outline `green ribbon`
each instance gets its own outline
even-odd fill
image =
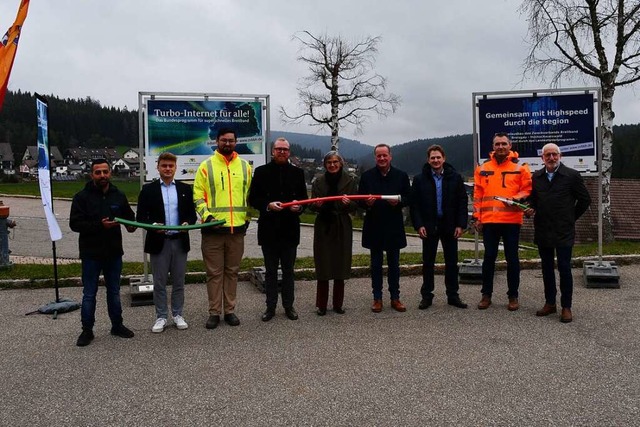
[[[117,217],[115,217],[114,220],[119,223],[126,225],[149,230],[167,230],[184,231],[220,225],[225,223],[225,220],[216,220],[209,222],[187,225],[185,226],[181,225],[173,226],[175,225],[154,224],[144,223],[132,221]]]

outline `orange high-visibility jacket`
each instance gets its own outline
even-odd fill
[[[527,164],[519,163],[518,152],[510,151],[506,159],[499,165],[491,151],[489,160],[476,168],[474,176],[474,218],[482,223],[503,223],[522,224],[523,218],[523,210],[515,206],[509,206],[502,202],[494,199],[494,195],[512,199],[524,199],[530,195],[532,188],[531,173]]]

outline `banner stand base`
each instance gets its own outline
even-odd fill
[[[148,275],[145,281],[145,276],[132,276],[129,283],[130,287],[130,292],[131,302],[130,304],[132,307],[139,306],[153,305],[153,280],[152,275]]]
[[[458,275],[460,284],[470,284],[468,285],[482,284],[482,260],[472,259],[465,259],[459,266],[459,273]]]
[[[604,261],[585,261],[583,265],[585,287],[590,288],[613,288],[615,289],[620,288],[619,280],[620,276],[618,268],[614,262]]]

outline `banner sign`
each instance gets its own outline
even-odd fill
[[[217,148],[216,139],[218,131],[223,128],[229,128],[235,130],[237,137],[236,152],[244,159],[253,164],[254,168],[266,162],[266,135],[263,100],[254,98],[242,99],[215,99],[211,97],[204,98],[161,99],[157,97],[147,100],[144,156],[146,175],[145,180],[149,181],[159,177],[156,165],[159,154],[166,151],[174,154],[178,157],[176,179],[183,180],[192,180],[200,163],[210,157]]]
[[[38,166],[39,184],[42,202],[49,229],[51,241],[56,241],[62,238],[61,230],[53,212],[51,182],[49,152],[48,129],[48,103],[42,98],[36,95],[37,125]]]
[[[485,162],[492,150],[492,143],[495,133],[507,132],[512,143],[512,150],[518,152],[520,160],[529,164],[532,171],[542,167],[541,152],[543,146],[548,143],[555,143],[560,147],[562,154],[562,163],[581,172],[597,172],[596,132],[598,111],[595,107],[593,93],[587,93],[583,90],[578,94],[538,95],[534,94],[527,96],[506,95],[499,97],[482,97],[477,99],[478,139],[479,163]]]

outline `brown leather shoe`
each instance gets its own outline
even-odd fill
[[[551,314],[556,313],[557,311],[556,305],[546,304],[545,302],[545,304],[542,309],[541,309],[536,312],[536,316],[542,317],[543,316],[547,316]]]
[[[563,323],[568,323],[572,322],[572,313],[570,308],[562,308],[561,312],[560,321]]]
[[[509,302],[507,306],[507,309],[510,311],[515,311],[519,309],[519,305],[518,298],[509,298]]]
[[[487,295],[483,295],[477,307],[481,310],[487,309],[491,304],[491,297]]]
[[[393,300],[392,298],[391,303],[391,307],[395,310],[399,312],[404,312],[406,311],[406,307],[399,299]]]
[[[381,312],[382,311],[383,305],[382,300],[374,300],[371,308],[372,312],[377,313]]]

